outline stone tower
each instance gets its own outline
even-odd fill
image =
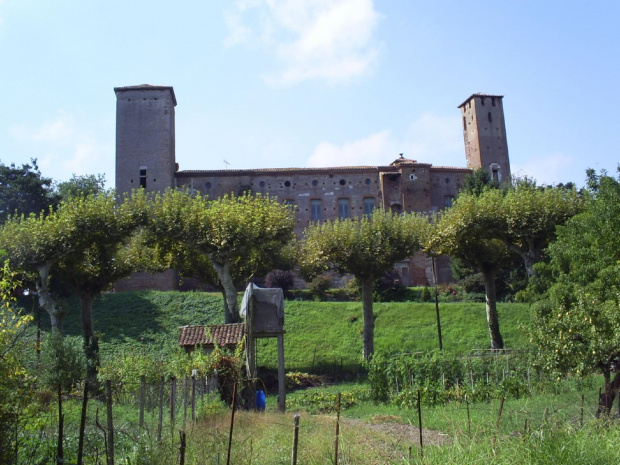
[[[508,154],[506,131],[502,102],[503,96],[478,93],[472,95],[459,106],[461,110],[467,167],[471,169],[486,169],[492,174],[493,178],[502,181],[510,179],[510,166]]]
[[[116,189],[118,194],[128,192],[135,188],[142,187],[150,191],[162,191],[168,187],[174,187],[176,166],[175,157],[175,112],[176,100],[173,87],[145,85],[114,88],[117,99],[116,128]]]

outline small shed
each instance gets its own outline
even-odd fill
[[[216,344],[220,347],[224,347],[231,350],[235,350],[238,344],[242,342],[246,332],[245,323],[235,323],[233,324],[209,325],[185,326],[180,327],[179,344],[189,353],[200,347],[205,353],[209,353],[214,350]]]

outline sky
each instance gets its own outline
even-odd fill
[[[574,182],[583,185],[587,168],[615,173],[620,157],[616,138],[620,132],[620,1],[518,0],[461,2],[442,0],[254,0],[168,1],[0,0],[0,163],[21,165],[35,158],[43,175],[62,182],[75,175],[104,173],[109,187],[114,185],[116,87],[146,84],[174,86],[176,98],[176,158],[182,170],[387,165],[403,153],[405,157],[438,166],[466,166],[459,104],[475,92],[503,95],[512,174],[534,177],[540,184]]]

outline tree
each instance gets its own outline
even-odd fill
[[[311,277],[330,269],[340,273],[354,274],[361,284],[363,308],[363,358],[369,359],[374,351],[373,282],[387,272],[391,270],[396,262],[409,256],[421,248],[420,242],[421,232],[428,224],[428,219],[415,215],[397,215],[377,209],[370,216],[315,223],[305,230],[301,244],[299,260],[306,276]]]
[[[554,237],[557,226],[563,224],[582,209],[583,200],[574,189],[560,188],[538,188],[530,184],[520,184],[508,191],[503,199],[501,211],[505,215],[506,229],[501,236],[511,250],[519,254],[524,263],[528,278],[534,277],[534,264],[542,260],[543,251]],[[488,193],[484,192],[480,197],[484,197]]]
[[[446,210],[438,219],[436,223],[436,228],[428,243],[428,250],[435,255],[449,255],[462,260],[467,264],[477,269],[483,275],[486,298],[486,313],[492,349],[503,349],[504,343],[501,335],[497,310],[496,276],[498,271],[505,261],[509,259],[510,252],[503,241],[499,238],[505,229],[505,222],[502,212],[503,193],[496,189],[485,190],[481,196],[463,193],[457,198],[452,207]]]
[[[246,193],[240,196],[228,195],[213,201],[199,194],[192,196],[183,191],[168,190],[155,198],[149,218],[149,228],[159,241],[168,242],[168,250],[175,250],[174,242],[183,244],[185,257],[191,259],[190,264],[200,265],[196,271],[202,270],[201,277],[215,282],[222,288],[225,299],[225,323],[240,322],[237,298],[237,284],[244,282],[259,271],[267,272],[286,244],[293,239],[294,218],[290,209],[273,198]],[[216,279],[207,271],[207,262],[215,271]],[[177,264],[188,264],[187,260],[177,260]]]
[[[19,167],[14,164],[7,166],[0,162],[0,223],[4,222],[9,216],[23,214],[27,216],[32,213],[37,215],[43,211],[47,213],[50,205],[57,205],[59,198],[52,188],[52,179],[41,176],[36,159],[32,159],[30,164],[24,164]]]
[[[573,373],[580,376],[596,372],[602,373],[604,378],[604,392],[599,401],[599,413],[609,413],[620,385],[620,234],[620,175],[616,178],[588,171],[590,192],[586,195],[584,211],[570,219],[557,230],[557,239],[548,246],[549,264],[541,267],[541,274],[551,278],[545,297],[534,309],[535,317],[532,327],[532,339],[541,350],[541,365],[559,374]]]
[[[105,176],[102,174],[92,175],[82,175],[80,176],[73,174],[70,180],[58,183],[56,187],[58,195],[62,199],[67,199],[78,196],[85,197],[92,195],[97,195],[105,192]]]

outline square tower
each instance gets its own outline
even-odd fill
[[[459,106],[462,116],[464,141],[466,154],[467,167],[471,169],[484,169],[489,171],[495,180],[504,181],[510,179],[510,167],[507,144],[506,130],[503,109],[502,96],[477,93],[472,95]]]
[[[168,187],[174,187],[176,166],[175,157],[175,112],[176,100],[173,87],[145,85],[114,88],[117,99],[116,126],[116,190],[118,194],[129,192],[133,189],[141,187],[151,191],[162,191]]]

